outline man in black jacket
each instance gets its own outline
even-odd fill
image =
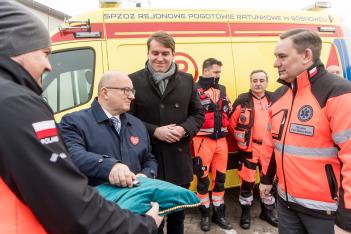
[[[12,0],[0,0],[0,107],[1,111],[0,122],[0,191],[8,191],[0,193],[0,217],[6,217],[14,212],[5,208],[15,209],[16,215],[16,220],[7,219],[1,220],[0,233],[9,233],[10,228],[17,234],[23,224],[32,227],[37,226],[36,233],[125,233],[153,233],[162,220],[158,215],[158,207],[157,203],[146,215],[138,216],[122,209],[100,197],[95,189],[87,185],[87,178],[79,172],[70,159],[56,126],[51,109],[40,96],[41,92],[41,76],[43,72],[52,70],[48,59],[51,49],[50,37],[43,23]]]
[[[179,71],[177,65],[173,62],[175,51],[175,43],[172,37],[165,32],[156,32],[147,40],[148,52],[148,60],[145,68],[130,75],[136,92],[135,100],[131,104],[131,113],[143,121],[147,127],[152,143],[152,151],[158,162],[158,178],[184,187],[188,187],[193,178],[192,162],[189,147],[189,142],[193,136],[197,133],[203,122],[204,118],[204,112],[200,102],[192,76],[189,74]],[[184,211],[180,211],[168,215],[167,224],[167,233],[184,233]],[[163,233],[162,226],[158,233]]]

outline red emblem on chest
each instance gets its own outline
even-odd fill
[[[137,145],[139,142],[139,137],[135,136],[131,136],[130,139],[130,140],[133,145]]]

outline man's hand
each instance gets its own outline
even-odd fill
[[[153,136],[162,141],[165,141],[169,143],[173,143],[179,141],[181,137],[177,132],[178,131],[174,131],[174,127],[176,127],[176,125],[174,124],[169,124],[171,125],[167,125],[156,128]]]
[[[132,187],[133,185],[132,183],[136,178],[135,174],[129,170],[128,166],[127,166],[124,164],[120,163],[116,163],[112,168],[109,175],[109,180],[110,184],[122,187]]]
[[[150,216],[155,220],[157,227],[159,227],[163,219],[163,217],[158,215],[159,211],[159,204],[156,202],[151,202],[151,209],[145,214]]]
[[[336,225],[334,225],[334,230],[335,234],[350,234],[350,232],[348,232],[342,229]]]
[[[272,185],[267,185],[260,183],[259,185],[260,197],[264,199],[265,198],[267,198],[271,196],[271,192],[270,194],[272,187]]]
[[[175,136],[179,137],[180,138],[184,137],[186,133],[186,131],[183,127],[178,125],[179,126],[175,126],[171,129],[171,133]]]

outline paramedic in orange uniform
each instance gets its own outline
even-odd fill
[[[261,196],[269,195],[274,175],[278,176],[277,197],[277,207],[279,219],[279,233],[319,233],[328,234],[351,231],[351,120],[349,112],[351,104],[351,83],[337,76],[326,71],[320,59],[322,44],[321,38],[316,32],[304,29],[294,29],[281,34],[274,53],[276,58],[274,64],[279,73],[279,82],[284,85],[275,92],[269,112],[269,122],[262,147],[263,152],[262,175],[260,189]]]
[[[232,229],[231,224],[225,219],[224,190],[225,174],[227,169],[228,149],[226,138],[228,132],[227,127],[229,123],[228,119],[228,115],[230,111],[230,103],[226,95],[226,91],[225,86],[218,84],[220,78],[222,62],[212,58],[208,58],[203,63],[203,74],[197,83],[196,83],[202,106],[205,111],[205,120],[198,134],[193,138],[193,142],[195,157],[193,158],[194,166],[194,172],[198,179],[197,188],[197,194],[203,204],[199,207],[201,215],[200,227],[202,231],[210,231],[210,207],[211,201],[209,195],[209,186],[210,182],[209,175],[210,165],[212,173],[212,198],[213,212],[212,221],[224,229]]]
[[[268,83],[268,74],[263,70],[253,70],[250,75],[250,91],[239,95],[233,106],[233,113],[230,118],[230,124],[229,129],[236,141],[239,151],[241,168],[238,173],[241,180],[241,187],[239,200],[242,211],[240,221],[241,228],[249,230],[251,221],[250,214],[253,198],[253,190],[256,179],[256,168],[259,162],[263,136],[268,122],[268,110],[270,103],[271,93],[266,90]],[[261,200],[261,211],[260,218],[274,226],[278,226],[278,221],[273,211],[274,209],[275,200],[273,196],[271,196]]]

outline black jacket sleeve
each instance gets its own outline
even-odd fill
[[[141,120],[145,126],[147,130],[150,137],[150,141],[152,141],[152,136],[154,136],[154,133],[157,127],[159,127],[158,125],[152,124],[145,121],[143,121]],[[129,113],[135,116],[138,116],[138,114],[136,106],[135,101],[132,101],[130,107],[130,109],[128,113]]]
[[[33,124],[53,120],[53,116],[50,109],[40,97],[24,95],[13,95],[0,102],[1,115],[0,120],[0,169],[1,177],[14,193],[32,210],[47,232],[60,234],[71,233],[148,233],[156,232],[157,228],[154,221],[150,216],[144,215],[140,216],[119,208],[114,204],[103,199],[94,188],[87,185],[87,179],[73,164],[66,150],[61,137],[43,139],[43,135],[34,130]]]
[[[200,100],[195,83],[194,82],[192,77],[191,75],[192,87],[192,92],[189,104],[188,113],[188,118],[180,125],[186,130],[189,135],[190,138],[196,135],[202,125],[204,121],[204,110],[201,104]]]

